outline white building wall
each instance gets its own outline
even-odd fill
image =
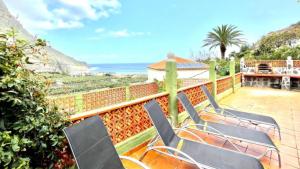
[[[190,78],[204,79],[208,79],[209,77],[209,71],[207,70],[179,70],[181,71],[177,71],[177,76],[179,79]]]
[[[148,74],[148,80],[149,82],[153,82],[155,79],[159,81],[163,81],[165,76],[165,71],[156,70],[150,69],[149,68],[147,72]]]
[[[208,79],[209,77],[209,71],[207,70],[181,70],[177,71],[177,76],[179,79],[190,78],[204,79]],[[155,80],[155,79],[159,81],[163,81],[165,76],[165,71],[159,70],[148,69],[148,81],[151,82]]]

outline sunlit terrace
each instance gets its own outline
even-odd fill
[[[282,139],[281,142],[277,135],[271,130],[269,134],[279,148],[282,160],[282,168],[289,169],[299,168],[299,157],[300,133],[300,106],[296,101],[300,96],[299,92],[262,88],[242,87],[234,93],[222,99],[220,103],[224,105],[238,108],[247,111],[266,115],[274,117],[281,127]],[[151,152],[142,160],[152,168],[178,168],[191,169],[196,167],[186,163],[160,154],[156,152]],[[270,168],[274,169],[279,168],[276,152],[271,155],[270,153],[264,156],[261,161],[265,168]],[[210,136],[204,133],[198,133],[207,143],[223,147],[224,140],[220,140],[213,136]],[[246,150],[247,145],[248,145],[247,153],[254,155],[256,155],[264,151],[264,148],[253,145],[243,144],[237,142],[237,145],[241,145],[243,150]],[[146,143],[145,143],[125,154],[135,158],[138,158],[146,149]],[[204,113],[200,109],[199,114],[203,113],[204,118],[210,121],[221,122],[225,122],[225,120],[214,115]],[[230,149],[234,149],[229,144],[225,144],[224,146]],[[129,164],[125,164],[130,168],[135,168]],[[184,137],[189,135],[182,133]],[[195,138],[189,137],[192,139],[197,139]]]
[[[92,109],[85,112],[72,115],[70,118],[73,123],[76,123],[93,116],[100,116],[104,124],[117,151],[121,155],[125,155],[141,161],[151,168],[180,168],[184,169],[193,168],[202,168],[186,161],[167,155],[168,151],[164,150],[160,151],[147,151],[155,146],[163,146],[166,144],[160,138],[154,139],[157,134],[157,127],[150,118],[149,110],[144,107],[154,100],[159,104],[164,114],[170,121],[174,129],[193,123],[189,116],[188,110],[179,97],[173,101],[177,94],[182,93],[186,94],[188,100],[197,112],[199,117],[205,121],[203,130],[195,130],[195,128],[187,128],[189,129],[176,132],[182,138],[210,145],[219,149],[227,150],[258,159],[264,168],[299,168],[299,160],[298,147],[300,143],[300,130],[298,130],[300,115],[300,106],[296,101],[300,97],[300,93],[295,90],[287,90],[286,86],[282,86],[282,89],[277,89],[273,84],[279,85],[284,84],[280,79],[273,80],[272,74],[277,78],[276,74],[268,73],[268,76],[260,79],[263,73],[258,74],[258,77],[253,78],[254,74],[245,72],[236,74],[234,70],[234,61],[231,61],[231,67],[230,76],[217,79],[215,75],[215,61],[211,61],[210,68],[210,79],[209,81],[187,86],[177,89],[176,85],[176,76],[170,70],[165,83],[166,87],[166,91],[150,95],[147,91],[149,85],[145,88],[140,86],[131,86],[130,91],[137,93],[142,97],[128,101],[119,103],[101,108]],[[265,124],[261,125],[255,120],[251,120],[247,122],[238,118],[223,117],[224,110],[218,114],[216,110],[210,104],[208,93],[224,108],[239,110],[245,112],[250,112],[259,115],[263,115],[274,119],[280,128],[280,132],[276,129]],[[230,135],[234,129],[226,128],[231,131],[224,130],[227,134],[220,132],[219,135],[207,130],[207,123],[211,124],[216,123],[241,129],[234,135]],[[97,97],[86,95],[84,97],[86,104],[95,106],[95,101],[98,101]],[[124,161],[125,168],[139,168],[135,164]],[[259,132],[256,140],[256,134],[246,137],[245,133],[250,134],[252,131]],[[241,160],[235,157],[233,161],[225,161],[229,164]],[[204,153],[197,156],[197,158],[205,157],[208,154]],[[94,98],[94,102],[88,102],[87,101],[89,97]],[[180,142],[174,148],[182,149]],[[164,123],[164,121],[159,120],[158,124]],[[207,87],[207,93],[202,87]],[[283,62],[284,61],[274,61],[274,63]],[[263,138],[258,135],[264,133]],[[251,74],[251,78],[245,79]],[[154,84],[150,84],[153,90]],[[64,102],[69,98],[63,98]],[[265,143],[261,139],[267,139]],[[216,158],[221,160],[220,156]],[[142,93],[146,93],[144,97]],[[84,108],[88,108],[85,104]]]

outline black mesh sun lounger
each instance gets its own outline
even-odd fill
[[[148,151],[153,150],[176,158],[194,164],[200,168],[206,168],[229,169],[263,169],[263,167],[259,160],[251,156],[237,152],[210,145],[206,143],[202,143],[182,138],[176,135],[174,131],[166,118],[163,113],[158,103],[154,99],[146,104],[144,106],[150,117],[158,133],[164,144],[164,146],[153,146],[148,148]],[[168,150],[166,151],[160,151],[162,150]]]
[[[278,130],[279,137],[281,138],[280,128],[278,124],[272,117],[268,116],[260,115],[252,113],[246,112],[230,109],[225,108],[221,108],[217,103],[206,87],[207,86],[201,85],[201,89],[205,94],[207,96],[210,103],[216,113],[223,116],[235,118],[241,121],[246,121],[252,124],[257,125],[266,125],[271,126],[269,129],[273,128]]]
[[[130,160],[143,168],[150,169],[142,163],[137,160],[133,159],[129,157],[122,156],[118,156],[118,155],[110,138],[103,123],[98,116],[94,116],[83,121],[70,127],[64,129],[64,132],[67,138],[78,167],[80,169],[124,169],[123,165],[120,159]]]
[[[228,125],[224,124],[209,122],[205,121],[199,117],[197,112],[189,100],[184,92],[180,92],[177,96],[179,100],[195,124],[193,124],[187,125],[182,127],[187,128],[191,128],[200,130],[204,132],[214,134],[220,137],[221,137],[227,141],[229,141],[228,138],[246,142],[250,143],[267,147],[267,150],[259,157],[263,157],[269,151],[276,151],[278,154],[279,167],[281,162],[280,158],[279,151],[271,139],[266,133],[258,131],[252,129],[248,129],[244,127]]]

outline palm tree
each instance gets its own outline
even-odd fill
[[[213,28],[213,31],[208,33],[207,37],[204,41],[205,45],[204,43],[203,47],[208,46],[210,46],[210,51],[212,48],[219,47],[220,47],[221,54],[221,58],[224,59],[225,58],[225,54],[228,46],[230,46],[234,45],[238,46],[244,42],[241,38],[242,34],[243,35],[241,31],[236,29],[238,28],[237,27],[232,25],[223,25],[215,28]]]

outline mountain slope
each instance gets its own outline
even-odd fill
[[[283,29],[276,31],[271,32],[261,38],[256,44],[257,47],[262,48],[267,50],[280,48],[282,46],[286,46],[293,47],[299,45],[300,39],[300,22],[297,23]]]
[[[34,64],[28,66],[28,68],[36,71],[37,72],[54,72],[74,74],[85,74],[89,72],[88,66],[85,63],[78,61],[71,57],[67,56],[64,54],[50,47],[46,47],[44,51],[48,54],[45,57],[41,58],[37,58],[31,57],[31,60]],[[14,28],[18,31],[18,36],[25,39],[29,41],[33,41],[35,37],[31,35],[28,31],[24,29],[22,25],[17,21],[15,17],[11,15],[3,1],[4,0],[0,0],[0,33],[2,33],[6,32],[13,27]]]

